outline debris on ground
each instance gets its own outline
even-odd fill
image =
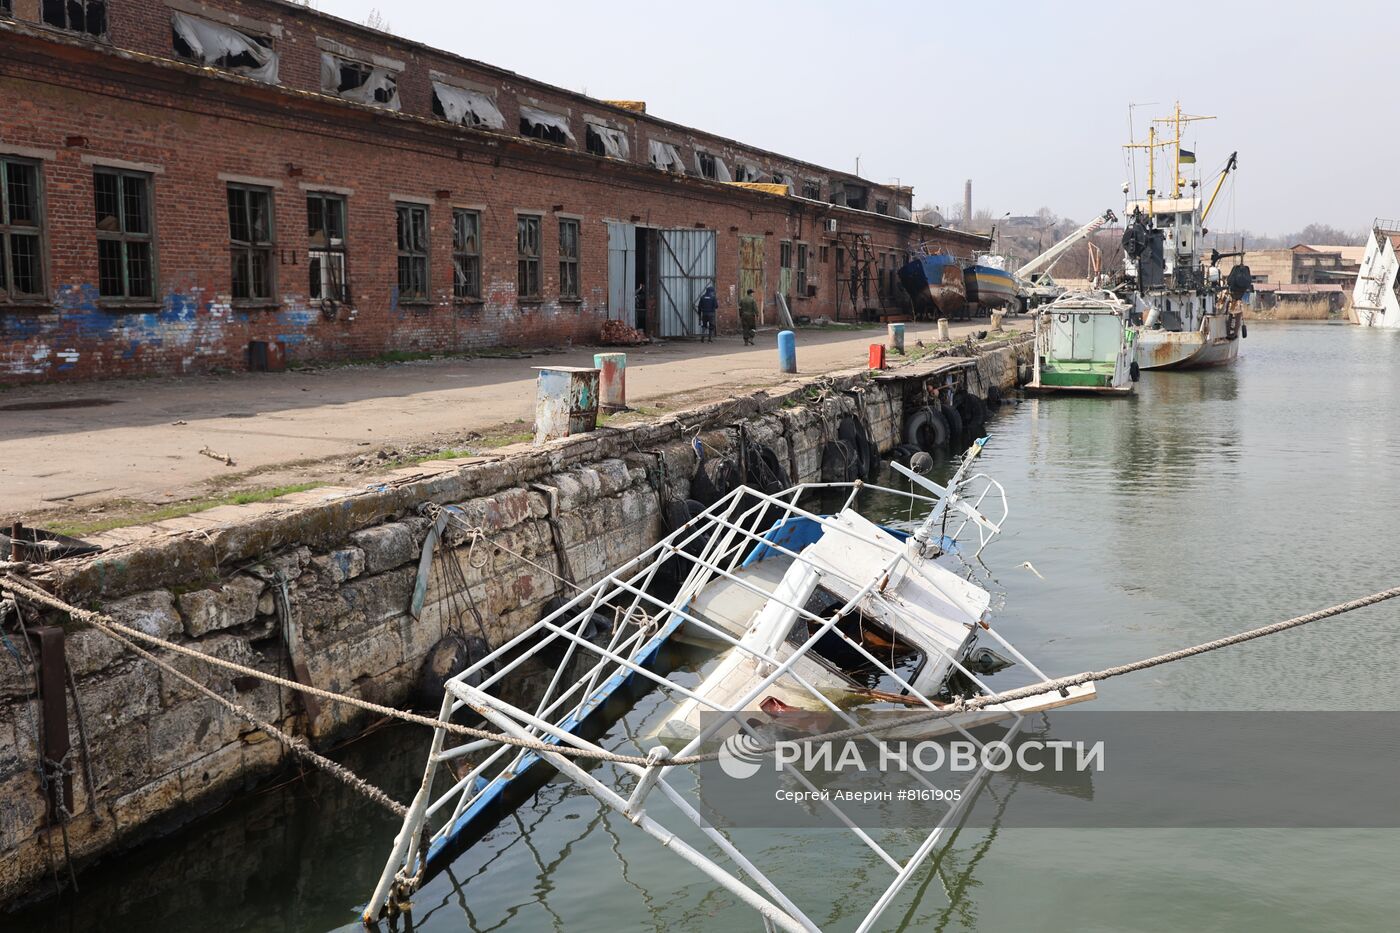
[[[206,446],[199,451],[200,454],[215,460],[223,462],[226,466],[232,466],[236,465],[234,460],[229,454],[219,453]]]
[[[599,340],[602,345],[613,346],[634,346],[648,343],[649,339],[645,333],[635,328],[630,327],[618,320],[608,320],[602,323]]]

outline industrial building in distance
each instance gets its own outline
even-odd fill
[[[279,0],[0,0],[0,72],[8,92],[1,129],[0,383],[185,373],[414,352],[468,352],[481,348],[595,341],[609,318],[659,338],[693,334],[695,300],[707,284],[718,288],[720,329],[734,328],[738,298],[753,288],[771,324],[782,294],[796,317],[874,318],[904,300],[894,273],[913,252],[941,248],[964,256],[986,246],[987,238],[914,222],[911,188],[885,185],[659,119],[639,101],[601,101]]]

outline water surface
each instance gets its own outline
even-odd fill
[[[1394,524],[1400,513],[1400,334],[1314,324],[1254,324],[1237,365],[1202,373],[1144,374],[1136,399],[1030,399],[1003,407],[993,420],[983,468],[1006,484],[1013,508],[1007,531],[988,552],[1001,631],[1052,674],[1100,667],[1209,639],[1395,585]],[[1019,830],[965,828],[886,916],[888,930],[1392,930],[1400,889],[1400,833],[1386,831],[1258,830]],[[326,781],[312,778],[262,793],[84,876],[80,895],[0,923],[16,929],[135,931],[352,931],[396,829],[382,814]],[[554,781],[416,896],[415,919],[419,930],[759,930],[751,911],[578,790]],[[1400,709],[1400,606],[1390,603],[1245,646],[1102,684],[1098,706],[1109,709]],[[889,874],[839,832],[750,829],[736,839],[764,865],[779,864],[790,891],[820,925],[851,930]],[[343,750],[341,758],[405,801],[415,787],[426,739],[417,729],[392,726]],[[613,730],[614,742],[641,731],[660,709],[652,696]],[[877,502],[873,519],[905,517]],[[1287,777],[1261,772],[1260,783]]]

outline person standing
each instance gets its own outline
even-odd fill
[[[749,289],[740,301],[738,310],[742,331],[743,340],[745,345],[753,345],[757,322],[758,310],[753,289]]]
[[[701,342],[705,342],[706,338],[713,344],[716,330],[716,317],[718,302],[714,286],[708,284],[697,302],[697,311],[699,315]]]

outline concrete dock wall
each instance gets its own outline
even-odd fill
[[[822,451],[843,418],[858,416],[882,452],[899,443],[906,409],[932,375],[952,374],[978,396],[1013,387],[1030,346],[1023,342],[981,349],[975,360],[929,359],[874,378],[863,371],[821,377],[774,393],[760,392],[654,420],[565,439],[520,453],[425,464],[396,472],[366,489],[317,489],[262,504],[217,509],[157,526],[113,533],[103,554],[31,568],[30,579],[76,605],[100,610],[133,627],[269,673],[292,677],[280,599],[284,584],[310,681],[319,687],[395,706],[408,702],[427,653],[454,626],[497,645],[537,620],[548,600],[565,593],[559,575],[586,585],[665,534],[664,503],[687,499],[696,465],[695,435],[715,457],[736,451],[739,435],[770,448],[798,481],[820,480]],[[71,697],[68,706],[74,797],[71,818],[62,829],[47,821],[38,760],[40,702],[24,651],[0,659],[0,904],[23,897],[63,859],[63,829],[72,857],[80,863],[160,834],[254,785],[283,762],[285,749],[274,740],[92,629],[24,606],[25,625],[62,624],[86,741],[84,754]],[[175,659],[175,667],[283,729],[320,744],[362,728],[369,716],[345,705],[323,704],[314,720],[294,692],[218,670],[192,659]],[[415,620],[409,610],[429,521],[427,503],[459,505],[480,536],[449,532],[430,575],[422,614]]]

